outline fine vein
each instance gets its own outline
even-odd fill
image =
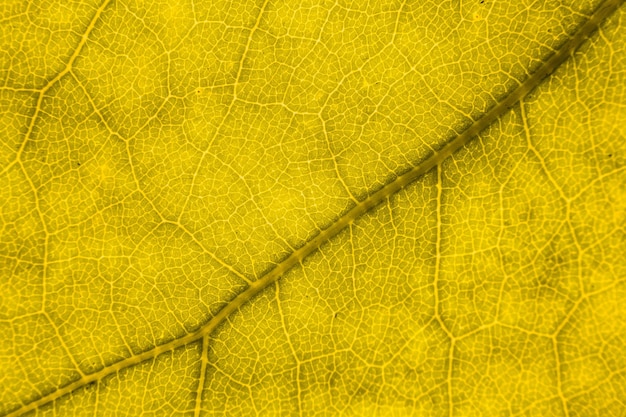
[[[342,215],[333,223],[291,254],[285,259],[250,285],[229,302],[203,326],[194,332],[120,361],[91,374],[86,375],[75,381],[37,399],[7,414],[7,417],[18,416],[38,408],[74,391],[122,370],[156,357],[161,354],[195,342],[209,335],[232,314],[266,288],[276,281],[285,273],[342,231],[356,220],[382,202],[419,178],[441,163],[456,151],[463,147],[493,122],[505,113],[539,85],[542,81],[571,56],[578,48],[599,26],[607,18],[622,4],[625,0],[605,0],[582,26],[552,55],[531,75],[522,83],[469,127],[438,150],[433,152],[424,160],[367,197]]]

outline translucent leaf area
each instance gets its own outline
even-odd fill
[[[2,0],[0,4],[0,416],[563,416],[626,416],[626,13],[621,0],[299,1]]]

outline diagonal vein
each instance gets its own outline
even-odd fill
[[[529,77],[465,130],[439,149],[430,153],[427,157],[404,173],[356,204],[342,215],[332,224],[292,253],[272,269],[255,281],[250,283],[248,287],[223,306],[208,322],[196,331],[110,365],[96,372],[84,376],[7,414],[7,417],[19,416],[36,409],[74,391],[117,372],[156,357],[161,354],[178,348],[207,337],[231,315],[277,280],[286,272],[316,251],[324,244],[369,211],[440,164],[455,152],[464,147],[483,130],[505,113],[539,85],[548,76],[571,56],[592,33],[622,4],[625,0],[605,0],[574,34]]]
[[[38,91],[38,96],[34,114],[32,115],[25,137],[16,154],[16,158],[3,169],[2,173],[7,172],[14,164],[19,163],[21,155],[33,132],[34,127],[42,108],[42,103],[45,96],[48,91],[67,74],[72,70],[75,61],[80,54],[96,24],[99,20],[103,12],[112,0],[105,0],[97,10],[82,36],[78,44],[70,57],[66,66],[60,72]]]

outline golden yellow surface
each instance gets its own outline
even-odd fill
[[[621,0],[515,1],[201,1],[3,1],[0,5],[0,416],[338,416],[626,416],[626,50],[626,15]]]

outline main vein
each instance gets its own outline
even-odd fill
[[[196,331],[115,363],[77,380],[31,402],[7,414],[6,417],[14,417],[36,409],[76,390],[120,371],[201,339],[211,333],[233,313],[277,280],[286,272],[314,252],[349,225],[389,197],[421,177],[465,145],[532,91],[549,75],[572,55],[578,48],[625,0],[605,0],[575,33],[528,78],[465,130],[438,150],[433,152],[424,160],[367,197],[346,212],[327,228],[321,231],[314,237],[265,274],[251,284],[223,307],[212,319]]]

